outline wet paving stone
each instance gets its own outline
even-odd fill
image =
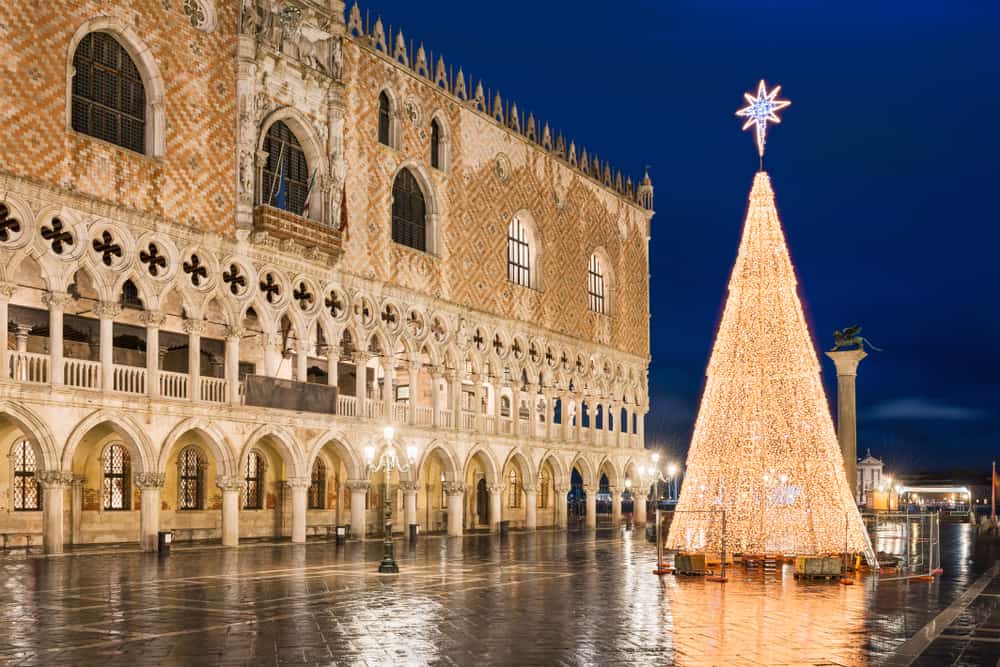
[[[0,556],[4,584],[0,593],[0,663],[16,665],[502,665],[831,665],[897,664],[934,665],[996,664],[1000,654],[1000,579],[981,578],[994,561],[991,549],[975,549],[969,526],[944,526],[944,576],[932,583],[866,580],[855,586],[793,580],[789,569],[774,580],[735,569],[724,586],[701,579],[652,575],[655,548],[629,531],[515,533],[503,539],[486,535],[455,539],[423,536],[415,546],[396,542],[401,575],[378,575],[381,543],[246,544],[237,549],[178,547],[165,559],[124,549],[55,558]],[[978,581],[981,587],[916,654],[901,658],[896,651]]]

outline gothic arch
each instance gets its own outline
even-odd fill
[[[227,477],[235,474],[233,456],[235,449],[227,437],[211,422],[202,418],[190,418],[183,421],[173,428],[164,440],[159,455],[157,466],[157,471],[162,472],[166,471],[167,462],[172,451],[182,438],[191,433],[196,433],[201,439],[198,444],[204,443],[214,457],[219,476]]]
[[[602,473],[607,474],[610,487],[620,487],[621,477],[619,471],[610,458],[605,456],[601,461],[597,469],[598,473],[597,478],[599,479]]]
[[[294,107],[285,106],[275,110],[263,119],[260,125],[257,141],[257,153],[263,152],[267,132],[273,124],[280,121],[286,124],[295,136],[302,148],[310,174],[316,173],[317,182],[309,198],[310,211],[320,211],[321,217],[326,214],[322,199],[322,183],[323,175],[329,173],[327,159],[323,144],[308,117]],[[258,164],[257,175],[257,195],[254,202],[261,202],[260,189],[262,181],[260,177],[262,165]],[[324,219],[318,219],[322,223],[329,223]]]
[[[306,462],[306,470],[311,473],[314,462],[327,445],[333,445],[334,449],[346,467],[348,479],[362,479],[365,473],[364,467],[355,454],[355,448],[343,431],[332,430],[318,436],[308,447]]]
[[[241,451],[238,470],[244,470],[249,451],[261,440],[267,438],[274,444],[275,448],[282,457],[288,470],[288,477],[299,477],[308,476],[308,471],[303,473],[304,467],[298,454],[298,449],[294,439],[289,433],[280,427],[269,424],[265,424],[254,431],[246,440]]]
[[[524,488],[529,489],[534,488],[538,476],[536,470],[531,464],[529,459],[523,452],[520,447],[515,447],[508,455],[501,470],[505,470],[510,465],[516,465],[522,477],[522,484]]]
[[[582,453],[577,453],[569,467],[570,472],[574,468],[579,469],[584,485],[595,488],[598,481],[592,465]]]
[[[33,446],[38,462],[38,470],[59,470],[60,462],[54,436],[45,422],[26,407],[9,401],[0,401],[0,419],[7,418],[21,431],[23,435]]]
[[[470,451],[466,459],[462,469],[462,475],[466,474],[475,457],[480,454],[485,464],[484,467],[488,484],[499,484],[502,468],[500,468],[492,451],[481,443],[477,443]]]
[[[409,170],[415,178],[423,193],[426,212],[426,253],[433,255],[441,255],[440,232],[440,205],[433,182],[425,166],[416,160],[410,158],[401,162],[393,172],[390,182],[390,191],[399,173],[405,169]],[[390,215],[391,213],[391,195],[390,197]]]
[[[141,473],[155,470],[156,458],[152,446],[145,431],[129,417],[104,410],[97,410],[80,422],[74,429],[69,436],[61,458],[63,470],[71,470],[75,453],[82,440],[95,429],[101,426],[106,426],[120,437],[130,451],[136,472]]]
[[[146,97],[145,154],[154,158],[163,158],[165,153],[165,85],[155,60],[148,46],[130,26],[120,19],[110,16],[99,16],[84,22],[73,35],[68,44],[66,66],[66,96],[65,123],[67,131],[72,131],[72,94],[74,70],[73,61],[78,46],[86,35],[95,32],[103,32],[112,35],[130,56],[141,76]]]
[[[536,477],[540,477],[544,466],[548,462],[553,472],[554,476],[553,482],[556,488],[562,488],[569,485],[569,477],[565,468],[557,455],[552,450],[548,450],[543,454],[536,472]]]

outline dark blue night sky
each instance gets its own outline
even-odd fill
[[[814,335],[828,348],[833,330],[859,321],[874,344],[886,349],[863,362],[859,376],[859,451],[869,448],[894,472],[975,467],[985,470],[1000,453],[1000,268],[1000,216],[997,203],[1000,143],[1000,4],[992,1],[893,2],[727,1],[708,0],[623,2],[561,1],[515,4],[375,0],[362,7],[425,46],[486,85],[636,178],[649,163],[657,192],[652,245],[652,408],[647,427],[648,439],[681,456],[688,443],[757,160],[751,136],[733,114],[760,78],[780,84],[793,105],[783,113],[784,122],[769,132],[767,162]],[[832,363],[822,359],[830,396],[835,388]]]

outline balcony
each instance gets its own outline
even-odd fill
[[[269,237],[279,241],[291,242],[308,249],[324,253],[334,260],[338,259],[343,251],[341,234],[337,229],[269,205],[259,205],[254,209],[253,230],[256,238],[261,239]]]

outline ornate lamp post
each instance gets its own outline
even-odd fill
[[[657,550],[657,567],[653,572],[658,575],[669,574],[671,571],[663,561],[662,547],[661,524],[659,497],[659,483],[669,481],[656,466],[659,459],[659,454],[655,452],[652,456],[653,465],[648,467],[642,466],[638,466],[638,472],[644,488],[648,488],[652,484],[656,484],[657,491],[654,495],[655,509],[655,534]]]
[[[402,473],[408,472],[415,463],[416,459],[416,448],[412,446],[406,448],[407,462],[401,462],[398,458],[393,442],[395,432],[392,426],[386,426],[383,431],[386,447],[375,465],[375,446],[369,446],[365,448],[365,454],[368,470],[370,474],[380,471],[384,471],[385,489],[385,523],[384,555],[378,569],[379,573],[398,573],[399,569],[394,557],[394,546],[392,536],[392,520],[391,473],[396,470]]]

